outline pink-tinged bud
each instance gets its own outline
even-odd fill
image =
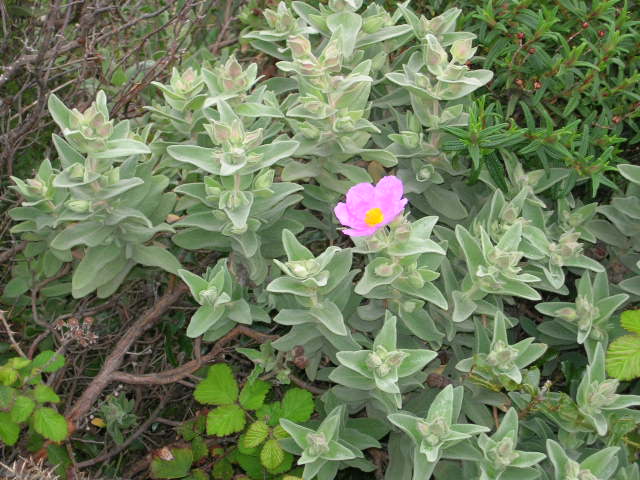
[[[309,40],[305,37],[301,35],[297,35],[288,38],[288,45],[291,50],[294,57],[306,57],[311,55],[311,46]]]

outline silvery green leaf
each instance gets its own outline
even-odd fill
[[[72,293],[75,298],[80,298],[85,296],[103,284],[107,283],[112,279],[123,269],[127,262],[123,250],[120,246],[113,244],[103,246],[97,246],[87,249],[83,258],[76,268],[72,277]]]
[[[360,36],[356,43],[356,48],[360,48],[379,43],[390,39],[399,37],[408,34],[411,30],[411,25],[395,25],[382,28],[374,33]]]
[[[468,294],[463,292],[457,291],[453,291],[452,296],[454,303],[454,309],[452,319],[453,321],[458,323],[463,321],[470,317],[477,308],[477,304],[472,300]]]
[[[352,12],[343,11],[343,12],[332,14],[326,18],[327,25],[335,37],[339,38],[341,43],[341,55],[348,59],[352,56],[358,35],[362,26],[362,17]]]
[[[220,197],[220,207],[227,215],[233,224],[235,228],[245,228],[249,217],[254,200],[254,196],[252,192],[234,191],[224,191]]]
[[[373,345],[375,351],[375,347],[384,347],[388,351],[395,351],[397,347],[396,317],[392,315],[387,310],[383,325],[376,337]]]
[[[282,309],[274,318],[274,322],[284,325],[298,325],[308,323],[313,323],[317,320],[306,310],[296,309]]]
[[[340,363],[344,366],[371,380],[373,376],[371,369],[367,366],[367,360],[371,352],[367,350],[363,350],[359,351],[346,351],[338,352],[336,355]]]
[[[590,471],[596,478],[604,480],[610,479],[618,467],[618,460],[617,455],[620,449],[619,447],[609,447],[601,450],[586,458],[580,463],[580,467]]]
[[[305,247],[300,243],[292,232],[286,229],[282,230],[282,242],[289,261],[308,260],[314,258],[313,254]]]
[[[340,309],[332,302],[328,300],[323,300],[317,305],[313,307],[309,310],[309,314],[312,316],[329,330],[337,335],[343,336],[348,334]]]
[[[411,284],[410,282],[400,278],[393,283],[393,286],[404,293],[420,298],[433,304],[444,310],[448,310],[448,304],[445,298],[439,290],[431,283],[425,283],[422,287],[418,288]]]
[[[95,172],[88,172],[84,175],[80,177],[73,175],[74,170],[77,170],[78,163],[74,163],[58,174],[55,177],[53,181],[53,186],[63,188],[68,188],[77,187],[90,184],[100,179],[101,175]]]
[[[618,165],[617,167],[620,174],[630,181],[636,184],[640,185],[640,166],[636,165],[624,164],[622,165]]]
[[[305,297],[310,297],[313,295],[313,291],[305,286],[298,280],[287,277],[279,277],[272,281],[267,287],[267,291],[275,293],[290,293],[294,295],[299,295]]]
[[[215,326],[215,325],[222,317],[225,311],[225,305],[214,306],[206,305],[199,307],[191,318],[187,331],[187,336],[191,338],[196,338],[203,334],[208,330]]]
[[[375,288],[382,285],[390,285],[393,281],[399,277],[402,272],[402,267],[397,264],[392,264],[390,259],[382,257],[378,257],[366,265],[364,274],[356,285],[354,290],[357,294],[365,296]]]
[[[430,350],[422,349],[403,349],[402,352],[408,354],[408,355],[402,362],[398,368],[398,376],[401,378],[411,375],[421,370],[438,355],[437,353]]]
[[[365,377],[354,371],[344,366],[337,366],[329,375],[329,379],[333,382],[349,388],[360,390],[371,390],[377,387],[373,379]]]
[[[106,142],[105,150],[98,152],[92,153],[93,158],[105,159],[118,158],[132,155],[143,154],[150,154],[151,152],[148,146],[141,142],[130,139],[114,139]]]
[[[90,247],[94,247],[102,244],[113,231],[114,227],[103,226],[99,221],[88,221],[80,223],[73,224],[61,231],[51,242],[51,246],[59,250],[67,250],[79,245],[85,245]]]
[[[201,291],[206,290],[209,286],[208,282],[204,279],[197,275],[187,270],[183,269],[180,269],[176,271],[179,277],[186,283],[190,290],[192,297],[197,301],[199,301]]]
[[[240,299],[227,304],[227,317],[233,321],[240,324],[251,325],[253,320],[252,312],[250,306],[245,299]]]
[[[48,102],[48,108],[49,112],[56,123],[62,130],[69,128],[69,117],[71,112],[64,104],[54,93],[49,95]]]
[[[444,334],[436,326],[433,320],[427,311],[423,308],[423,304],[420,302],[412,312],[401,310],[399,315],[402,322],[411,332],[414,335],[421,339],[429,342],[438,343],[442,341]]]
[[[179,261],[165,248],[154,246],[137,245],[134,246],[131,258],[138,263],[146,266],[159,267],[172,274],[176,274],[181,266]]]
[[[194,165],[199,168],[211,174],[220,175],[220,165],[215,156],[215,150],[207,148],[191,145],[173,145],[168,147],[167,152],[176,160]]]

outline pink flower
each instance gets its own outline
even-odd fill
[[[381,228],[393,221],[397,216],[401,214],[408,200],[403,197],[403,184],[396,176],[385,176],[374,186],[368,183],[359,183],[348,190],[346,197],[346,203],[341,202],[336,205],[334,212],[340,222],[348,228],[342,232],[353,237],[371,235]]]

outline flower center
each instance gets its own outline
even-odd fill
[[[371,209],[366,212],[364,221],[368,226],[372,227],[378,225],[384,221],[384,214],[380,208],[376,207]]]

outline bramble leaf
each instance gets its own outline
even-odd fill
[[[313,413],[314,407],[313,397],[309,391],[298,388],[292,388],[286,392],[282,401],[282,417],[291,420],[291,421],[300,423],[308,421]]]
[[[238,386],[231,369],[228,365],[220,363],[210,367],[206,378],[201,381],[197,386],[194,392],[194,398],[199,402],[204,404],[223,405],[233,404],[238,399]]]
[[[237,405],[223,405],[209,412],[207,416],[207,434],[210,435],[224,436],[242,431],[246,423],[245,412]]]
[[[624,335],[613,341],[610,345],[607,354],[606,364],[609,375],[620,380],[631,380],[640,376],[640,336],[636,335]]]

